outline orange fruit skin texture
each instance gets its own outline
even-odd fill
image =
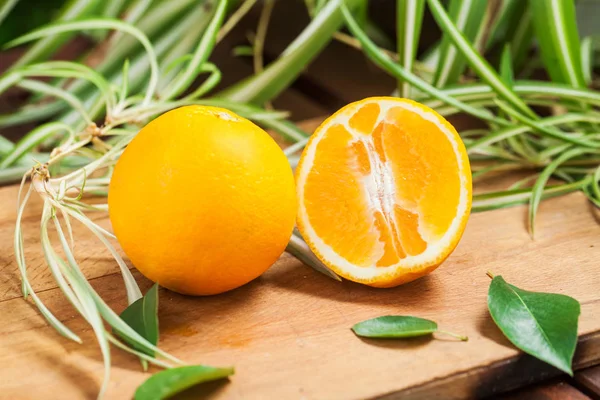
[[[295,184],[291,168],[281,149],[266,132],[251,122],[225,109],[205,106],[186,106],[167,112],[146,125],[126,148],[116,165],[110,184],[108,199],[110,220],[119,243],[135,267],[146,277],[162,286],[179,293],[191,295],[212,295],[234,289],[258,277],[272,265],[284,251],[293,230],[296,214]]]
[[[325,121],[315,132],[305,147],[296,170],[299,207],[298,228],[311,249],[325,265],[344,278],[374,287],[387,288],[410,282],[435,270],[454,250],[463,234],[470,213],[472,193],[472,181],[469,162],[465,147],[454,127],[432,109],[411,100],[387,97],[376,97],[365,99],[345,106]],[[365,198],[369,195],[364,183],[372,174],[380,172],[385,163],[395,185],[394,199],[390,213],[395,222],[387,226],[381,210],[374,210]],[[455,220],[456,230],[443,247],[437,248],[434,240],[444,235]],[[429,254],[425,261],[402,265],[409,258],[424,253],[428,246],[434,246],[434,252]],[[428,223],[428,230],[433,237],[432,243],[426,243],[417,231],[419,223]],[[419,113],[427,114],[447,130],[450,139],[432,122],[423,118]],[[359,268],[375,268],[378,272],[373,276],[361,276]],[[380,110],[388,109],[384,124],[377,123]],[[341,264],[341,259],[356,267],[352,272]],[[459,193],[462,193],[462,212],[458,212]],[[380,249],[376,258],[369,258],[375,247]],[[325,254],[324,243],[336,254]],[[374,163],[374,155],[382,162]],[[352,109],[356,110],[353,115],[347,113]],[[394,252],[394,241],[399,249]]]

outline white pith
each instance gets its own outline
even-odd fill
[[[469,202],[469,193],[467,176],[470,172],[466,171],[456,136],[439,120],[439,116],[421,109],[410,103],[391,100],[373,99],[380,107],[380,114],[375,126],[381,122],[390,108],[400,107],[415,113],[433,124],[445,134],[452,146],[458,162],[460,181],[459,201],[456,215],[445,234],[436,239],[424,228],[425,224],[414,205],[408,204],[399,204],[403,209],[419,214],[419,233],[427,243],[427,248],[423,253],[414,256],[408,255],[397,264],[385,267],[374,265],[380,254],[374,254],[372,266],[356,266],[338,254],[317,235],[310,223],[304,204],[304,185],[314,161],[315,153],[320,141],[329,128],[337,124],[342,124],[357,140],[361,140],[368,147],[373,145],[371,136],[367,137],[356,132],[350,127],[348,122],[358,109],[365,106],[368,102],[356,103],[329,119],[315,134],[306,150],[297,172],[297,187],[299,199],[299,221],[303,227],[305,238],[311,242],[325,262],[358,279],[368,280],[382,275],[393,274],[399,269],[407,270],[418,269],[437,263],[448,254],[468,212]],[[364,177],[363,184],[366,198],[371,206],[384,212],[392,210],[396,201],[395,196],[396,187],[389,163],[372,156],[373,152],[368,151],[371,168],[371,175]],[[381,246],[374,252],[383,254],[384,243],[380,242]],[[391,227],[396,222],[392,219],[386,220]]]

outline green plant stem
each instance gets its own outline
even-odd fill
[[[493,88],[499,96],[506,100],[510,105],[520,112],[532,118],[537,118],[537,116],[510,88],[506,86],[498,75],[491,67],[487,61],[479,55],[470,43],[456,27],[445,11],[439,0],[428,0],[429,8],[437,22],[465,58],[470,66],[479,76],[483,80]]]
[[[330,0],[303,31],[288,47],[277,60],[266,67],[262,73],[248,78],[217,94],[218,97],[237,102],[263,104],[273,99],[289,86],[306,67],[320,52],[327,44],[343,22],[340,6],[345,3],[348,7],[353,8],[365,0]]]
[[[52,54],[62,45],[68,41],[74,34],[73,32],[68,32],[64,34],[49,35],[43,38],[29,48],[27,52],[11,65],[11,70],[31,63],[48,58]],[[56,18],[56,22],[66,22],[81,18],[91,14],[98,6],[100,0],[72,0],[67,1],[60,12],[60,16]]]
[[[405,70],[397,64],[384,52],[379,49],[367,36],[365,32],[361,30],[359,26],[352,16],[349,10],[344,6],[342,6],[342,11],[348,27],[354,36],[360,41],[367,56],[379,66],[398,79],[402,79],[407,81],[418,89],[441,101],[479,118],[503,126],[510,125],[508,121],[496,117],[487,110],[476,108],[457,100],[431,85],[410,72]]]

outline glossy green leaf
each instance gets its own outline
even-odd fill
[[[493,320],[507,338],[517,347],[527,353],[571,375],[573,374],[571,364],[577,341],[577,331],[580,303],[567,295],[526,291],[509,284],[500,276],[495,276],[491,283],[488,294],[488,308]]]
[[[530,0],[530,5],[533,18],[533,23],[543,62],[552,80],[556,82],[567,83],[574,87],[581,87],[585,86],[584,76],[581,63],[581,47],[577,27],[575,11],[575,5],[573,0]]]
[[[433,321],[421,318],[410,316],[382,316],[355,324],[352,328],[355,334],[362,337],[377,338],[401,338],[421,336],[431,334],[437,331],[438,325]]]
[[[469,339],[463,336],[457,335],[444,331],[439,331],[437,323],[430,320],[412,316],[383,316],[361,322],[354,325],[352,329],[357,336],[372,338],[408,338],[429,335],[435,332],[445,333],[464,341]]]
[[[145,339],[155,346],[158,342],[159,335],[158,322],[158,284],[154,284],[145,296],[139,299],[130,305],[120,314],[120,318]],[[134,341],[130,340],[117,332],[116,333],[126,342],[131,345],[134,349],[149,355],[154,356],[154,351],[151,350],[144,346],[140,346]]]
[[[165,399],[195,385],[202,383],[225,378],[234,374],[234,368],[217,368],[199,365],[197,366],[185,366],[165,370],[153,375],[138,387],[134,396],[134,400],[160,400]]]
[[[397,0],[397,14],[396,23],[398,63],[407,71],[412,71],[413,63],[415,59],[419,41],[424,10],[425,0]],[[399,93],[401,97],[410,98],[410,83],[399,79],[398,84]]]
[[[480,25],[486,22],[484,17],[488,4],[488,0],[451,0],[449,6],[448,15],[466,39],[472,43],[474,42],[479,31]],[[449,32],[443,35],[440,51],[440,57],[433,84],[438,87],[443,87],[449,84],[456,83],[466,67],[466,59],[459,52],[453,43]]]

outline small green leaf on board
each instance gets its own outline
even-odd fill
[[[168,398],[186,389],[198,384],[225,378],[233,374],[234,368],[217,368],[208,366],[198,365],[196,366],[186,366],[175,368],[167,369],[153,375],[138,387],[134,396],[134,400],[160,400]]]
[[[488,294],[488,308],[493,320],[507,338],[517,347],[527,353],[567,373],[572,375],[572,360],[577,341],[577,331],[580,303],[567,295],[526,291],[509,284],[500,276],[494,276],[492,280]]]
[[[357,336],[369,338],[384,338],[388,339],[397,338],[408,338],[429,335],[435,332],[444,333],[464,341],[469,339],[465,336],[457,335],[452,333],[438,330],[438,326],[436,322],[426,319],[410,316],[383,316],[361,322],[354,325],[352,329]]]
[[[120,315],[121,319],[148,341],[154,345],[158,344],[159,332],[157,311],[158,313],[158,284],[155,284],[144,296],[127,307]],[[125,338],[116,331],[123,341],[131,345],[134,349],[154,357],[154,353],[139,345]]]

